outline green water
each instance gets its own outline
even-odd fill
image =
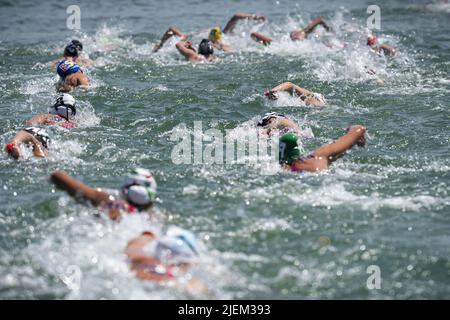
[[[201,264],[192,272],[209,285],[208,297],[219,298],[333,299],[450,298],[450,219],[449,174],[450,20],[448,4],[431,6],[419,1],[391,1],[380,4],[382,21],[381,38],[400,50],[395,59],[374,56],[364,44],[367,2],[281,1],[240,1],[107,2],[100,6],[81,0],[82,26],[80,35],[88,55],[98,63],[87,71],[94,85],[91,91],[73,93],[79,103],[81,125],[74,130],[49,129],[54,141],[49,158],[36,160],[28,155],[19,162],[0,156],[0,298],[127,299],[205,298],[134,279],[123,253],[127,241],[150,226],[178,225],[195,233],[203,245]],[[176,143],[170,139],[174,134],[191,135],[195,121],[202,121],[203,129],[231,130],[240,137],[267,111],[279,111],[295,119],[310,136],[304,143],[309,151],[340,136],[348,123],[366,125],[370,139],[366,149],[354,149],[324,173],[297,175],[279,171],[269,176],[257,165],[175,165],[170,156]],[[56,75],[47,63],[59,57],[62,46],[76,35],[65,27],[67,2],[1,1],[0,6],[0,142],[3,147],[28,118],[37,113],[45,113],[53,100]],[[125,174],[135,165],[153,170],[159,185],[155,217],[149,221],[139,216],[127,217],[119,224],[94,217],[98,210],[80,205],[48,183],[49,173],[61,168],[90,185],[118,190]],[[181,59],[172,40],[156,55],[150,51],[169,25],[177,25],[198,43],[211,26],[222,25],[236,11],[255,12],[269,16],[267,24],[240,23],[235,36],[225,39],[241,51],[229,54],[219,53],[219,63],[193,66]],[[324,108],[306,108],[292,98],[283,97],[275,103],[266,101],[263,91],[287,80],[325,95],[330,105]],[[302,25],[322,14],[337,32],[295,44],[285,39],[287,32]],[[248,36],[251,31],[261,31],[281,40],[266,49],[256,44]],[[377,265],[381,272],[381,290],[367,289],[367,267]],[[374,84],[364,70],[365,65],[375,69],[386,85]],[[79,271],[79,286],[73,286],[73,270]],[[335,48],[325,47],[322,42],[331,42]]]

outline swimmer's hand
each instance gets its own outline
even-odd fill
[[[192,278],[186,285],[186,289],[192,294],[206,294],[208,291],[208,287],[200,280],[196,278]]]
[[[357,146],[361,148],[364,148],[366,146],[367,142],[367,135],[365,132],[364,134],[356,143]],[[350,125],[345,129],[347,133],[355,126]]]
[[[268,99],[273,100],[277,100],[276,91],[270,90],[267,90],[267,92],[266,90],[264,94]]]
[[[255,20],[266,21],[267,19],[266,17],[262,15],[260,16],[259,16],[255,14],[254,14],[252,18]]]
[[[185,47],[195,52],[197,52],[193,45],[191,41],[186,41],[185,43]]]
[[[88,91],[90,89],[90,85],[79,85],[78,88],[83,89],[81,90]]]
[[[123,207],[121,201],[114,200],[113,198],[112,198],[108,200],[106,204],[106,209],[108,210],[108,214],[111,220],[115,221],[117,222],[121,220],[121,210]]]
[[[367,66],[364,66],[364,70],[365,69],[367,74],[371,75],[375,75],[376,73],[375,71]]]

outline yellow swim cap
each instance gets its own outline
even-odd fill
[[[212,28],[209,34],[209,37],[208,37],[210,41],[220,41],[222,38],[222,32],[220,28],[221,27],[215,27],[213,28]]]

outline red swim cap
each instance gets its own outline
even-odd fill
[[[377,42],[377,38],[375,36],[371,35],[369,37],[368,35],[367,41],[367,45],[372,46],[376,44]]]
[[[15,146],[13,143],[9,143],[11,144],[7,144],[4,149],[5,152],[10,153],[13,149]]]

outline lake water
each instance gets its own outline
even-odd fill
[[[205,297],[134,279],[123,252],[127,241],[149,227],[175,225],[194,231],[203,246],[202,259],[193,272],[210,286],[207,297],[220,298],[333,299],[450,298],[450,197],[449,193],[450,5],[420,1],[380,1],[381,21],[380,39],[398,48],[398,55],[392,59],[372,54],[365,44],[368,1],[206,1],[202,0],[78,2],[81,10],[81,31],[77,33],[66,28],[68,1],[0,1],[0,5],[0,142],[3,147],[33,114],[45,113],[55,97],[53,83],[58,79],[49,62],[59,57],[65,44],[73,38],[81,38],[87,54],[98,63],[86,71],[94,84],[90,92],[74,91],[79,106],[81,126],[72,130],[49,128],[54,141],[47,159],[33,159],[29,153],[19,162],[0,156],[0,298],[63,299],[169,299]],[[241,165],[174,164],[170,155],[177,142],[170,139],[175,135],[191,135],[195,121],[202,121],[203,130],[214,128],[243,136],[267,111],[277,111],[294,118],[309,135],[304,144],[309,151],[342,135],[347,124],[365,124],[370,138],[366,149],[355,148],[324,173],[295,175],[273,168],[275,174],[267,175],[260,166]],[[158,197],[154,218],[150,221],[141,216],[128,216],[119,224],[94,216],[98,210],[78,204],[62,192],[54,190],[47,177],[56,169],[63,169],[89,185],[118,190],[124,176],[135,165],[153,170],[158,183]],[[268,17],[267,23],[240,22],[234,35],[224,39],[240,51],[218,54],[220,60],[216,64],[190,65],[175,50],[173,38],[157,55],[150,51],[171,24],[189,34],[196,45],[214,25],[224,26],[234,11],[262,13]],[[287,80],[327,96],[329,106],[309,109],[286,95],[274,103],[265,99],[263,91]],[[303,26],[321,14],[336,32],[329,34],[319,28],[317,36],[295,44],[286,38],[289,31]],[[381,273],[381,290],[368,290],[368,266],[378,266]],[[257,30],[279,40],[266,48],[250,40],[249,33]],[[385,84],[375,84],[364,66],[374,69]]]

